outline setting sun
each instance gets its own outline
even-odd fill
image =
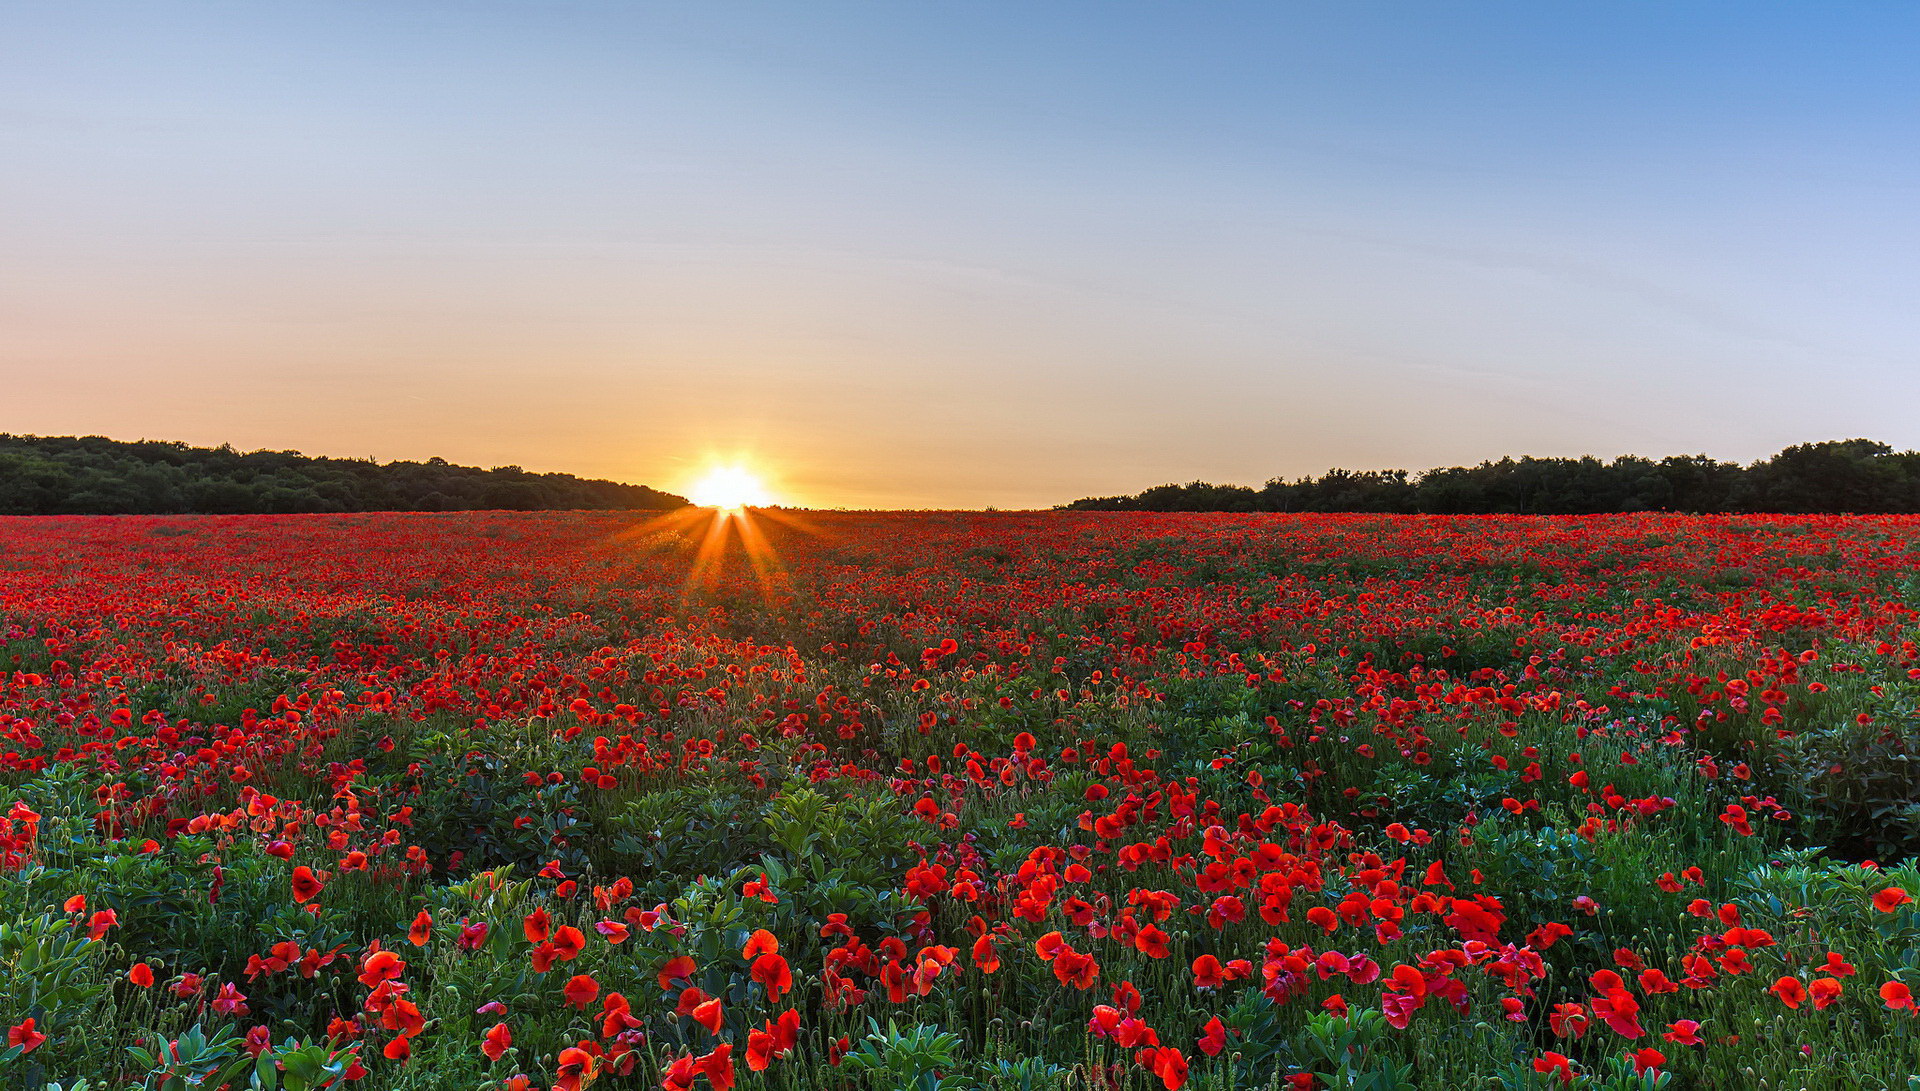
[[[690,499],[697,505],[729,510],[766,506],[772,502],[764,483],[751,471],[737,465],[713,467],[690,489]]]

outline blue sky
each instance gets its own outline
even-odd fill
[[[1920,65],[1920,6],[1887,4],[1113,4],[81,3],[0,4],[0,383],[0,430],[153,438],[564,470],[675,486],[717,458],[749,460],[790,500],[828,505],[1035,505],[1192,477],[1250,482],[1326,469],[1469,463],[1507,453],[1762,456],[1790,442],[1860,434],[1920,447]]]

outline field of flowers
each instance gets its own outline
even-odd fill
[[[1920,518],[1253,516],[1109,514],[763,514],[741,520],[693,513],[44,518],[0,522],[0,1088],[746,1089],[1329,1088],[1920,1088],[1920,876]]]

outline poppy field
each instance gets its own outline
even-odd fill
[[[873,1089],[1920,1088],[1920,787],[1920,517],[1476,516],[715,512],[0,518],[0,1088],[78,1089]]]

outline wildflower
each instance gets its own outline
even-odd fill
[[[1910,989],[1906,984],[1891,980],[1880,987],[1879,994],[1889,1010],[1905,1010],[1911,1012],[1916,1012],[1916,1005]]]
[[[491,1061],[498,1063],[512,1043],[511,1031],[505,1023],[501,1022],[494,1025],[484,1033],[481,1048],[482,1052]]]
[[[576,1008],[583,1008],[599,995],[599,985],[595,979],[588,975],[582,974],[571,978],[563,988],[563,996],[569,1005]]]
[[[1556,1037],[1578,1039],[1586,1030],[1590,1021],[1585,1006],[1577,1003],[1558,1003],[1549,1015],[1549,1025],[1552,1032]]]
[[[22,1054],[34,1051],[47,1040],[47,1036],[36,1030],[36,1018],[29,1017],[22,1022],[9,1028],[7,1035],[7,1044],[11,1047],[20,1047]]]
[[[550,919],[544,907],[538,907],[523,918],[523,933],[528,942],[537,945],[547,941],[551,930]]]
[[[1914,902],[1914,897],[1901,887],[1888,887],[1876,893],[1872,900],[1875,909],[1883,913],[1891,913],[1895,911],[1902,905]]]
[[[640,1021],[632,1015],[630,1002],[619,992],[612,992],[603,997],[602,1006],[601,1037],[612,1038],[626,1031],[641,1026]]]
[[[1197,1048],[1208,1057],[1218,1056],[1226,1044],[1226,1028],[1218,1016],[1214,1016],[1205,1024],[1202,1034],[1198,1040]]]
[[[297,902],[304,904],[317,898],[324,885],[324,881],[307,866],[299,866],[293,870],[291,884]]]
[[[374,988],[383,982],[395,979],[404,971],[406,963],[392,952],[377,949],[377,944],[362,961],[362,971],[358,978],[361,984],[370,989]]]
[[[696,968],[696,962],[689,956],[682,955],[673,957],[667,961],[657,975],[660,988],[667,989],[672,987],[673,982],[689,979]]]
[[[1696,1020],[1682,1019],[1669,1024],[1667,1031],[1662,1034],[1663,1040],[1683,1045],[1699,1045],[1704,1042],[1698,1033],[1700,1025]]]
[[[570,925],[563,925],[554,930],[550,941],[561,961],[571,961],[579,956],[585,948],[585,938],[581,930]]]
[[[697,1059],[695,1064],[707,1077],[713,1091],[731,1091],[735,1081],[735,1069],[731,1054],[733,1048],[731,1044],[721,1044],[709,1053]]]
[[[577,1091],[595,1077],[597,1063],[594,1055],[579,1047],[570,1047],[560,1051],[557,1058],[557,1068],[553,1091]],[[721,1091],[716,1083],[716,1091]]]
[[[1136,949],[1152,958],[1161,959],[1169,956],[1166,934],[1153,924],[1148,924],[1137,933],[1134,940]]]
[[[222,984],[210,1005],[221,1014],[236,1017],[245,1015],[249,1010],[246,997],[231,982]]]
[[[971,957],[976,967],[984,973],[991,974],[997,972],[1002,964],[997,952],[991,935],[982,935],[972,944]]]
[[[780,949],[778,939],[766,929],[757,929],[749,938],[742,950],[742,958],[752,960],[763,954],[777,953]]]
[[[1549,1051],[1533,1061],[1534,1072],[1546,1074],[1550,1073],[1556,1075],[1562,1084],[1571,1084],[1573,1077],[1570,1058],[1562,1054]]]
[[[1180,1050],[1170,1047],[1151,1047],[1142,1051],[1144,1063],[1155,1076],[1159,1077],[1167,1091],[1177,1091],[1184,1086],[1188,1076],[1189,1067],[1184,1055]]]
[[[761,955],[753,961],[749,969],[749,976],[765,988],[770,1001],[776,1002],[792,988],[793,984],[790,969],[785,959],[775,952]]]
[[[1091,988],[1099,977],[1099,968],[1095,959],[1088,955],[1068,949],[1062,951],[1053,961],[1055,977],[1064,984],[1070,984],[1082,990]]]
[[[1220,988],[1224,983],[1221,964],[1218,958],[1210,954],[1204,954],[1195,959],[1192,965],[1195,988]]]

